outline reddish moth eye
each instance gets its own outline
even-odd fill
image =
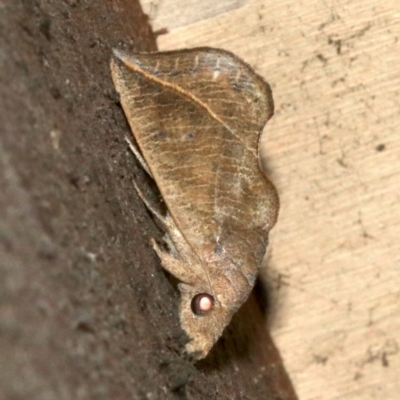
[[[192,301],[191,302],[191,306],[192,312],[196,315],[200,316],[204,315],[210,311],[213,307],[214,303],[214,297],[206,293],[200,293],[193,297]]]

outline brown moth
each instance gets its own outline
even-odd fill
[[[158,216],[165,226],[168,251],[162,250],[153,239],[153,246],[165,269],[181,281],[180,323],[190,340],[185,349],[195,359],[204,358],[222,333],[234,314],[251,293],[268,241],[268,233],[276,221],[280,202],[275,188],[262,171],[259,154],[259,139],[264,126],[273,113],[273,101],[270,86],[250,66],[230,52],[211,48],[196,48],[186,50],[151,53],[128,54],[117,50],[111,62],[112,78],[140,151],[132,149],[155,181],[167,206],[168,212],[165,217],[158,214],[141,195],[147,206]]]

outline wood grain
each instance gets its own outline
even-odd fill
[[[214,1],[204,0],[188,6],[184,0],[155,1],[143,0],[141,5],[151,18],[154,29],[167,28],[169,33],[158,38],[160,50],[208,45],[233,51],[253,66],[272,86],[276,107],[275,115],[266,128],[264,154],[269,174],[277,186],[282,205],[278,223],[271,235],[271,250],[266,261],[266,274],[272,289],[273,306],[270,323],[274,337],[301,399],[395,399],[400,391],[400,358],[398,333],[400,329],[400,264],[398,239],[400,232],[398,197],[400,162],[399,116],[400,58],[398,35],[400,16],[397,2],[353,1],[265,2],[261,0],[240,1],[218,0],[218,7],[213,8]],[[177,20],[176,11],[181,10],[185,18]]]

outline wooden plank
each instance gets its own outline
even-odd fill
[[[400,338],[400,260],[398,239],[400,235],[399,188],[400,158],[399,114],[400,110],[400,53],[398,38],[400,17],[397,1],[345,0],[327,3],[323,0],[266,2],[261,0],[243,1],[218,0],[189,3],[184,0],[155,1],[143,0],[141,4],[152,20],[155,29],[166,27],[170,33],[159,37],[159,48],[163,50],[207,45],[231,50],[255,67],[272,84],[277,112],[266,128],[263,153],[272,179],[280,192],[282,205],[279,221],[272,234],[266,272],[272,289],[272,311],[270,322],[273,334],[301,399],[391,399],[397,398],[400,391]]]

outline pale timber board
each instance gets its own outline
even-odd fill
[[[400,10],[398,1],[360,0],[327,1],[319,0],[300,1],[158,0],[142,0],[143,7],[151,19],[154,29],[167,28],[170,32],[158,38],[159,50],[201,46],[221,47],[234,52],[252,65],[272,85],[276,107],[275,116],[267,125],[263,151],[271,177],[279,191],[282,205],[278,223],[272,233],[266,273],[273,290],[273,314],[270,319],[271,330],[301,400],[349,400],[400,399],[400,244]]]

